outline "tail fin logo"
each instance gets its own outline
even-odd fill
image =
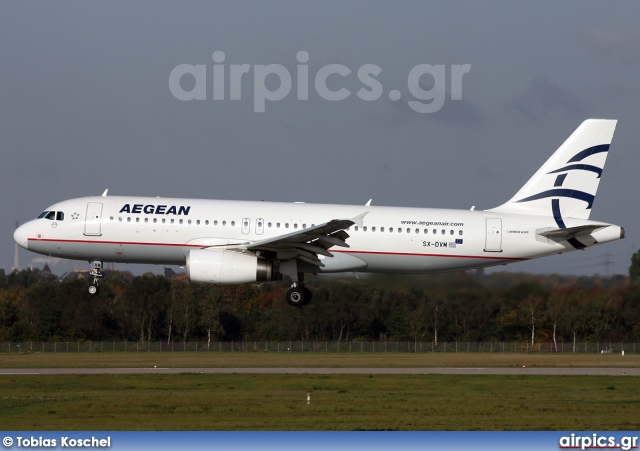
[[[561,188],[568,173],[577,170],[592,172],[596,174],[598,179],[602,176],[602,168],[596,166],[585,164],[569,164],[581,161],[594,154],[609,152],[609,144],[604,144],[591,147],[581,151],[567,161],[567,165],[561,168],[547,173],[552,174],[560,173],[556,178],[553,189],[547,190],[519,200],[515,201],[517,203],[523,203],[546,198],[556,198],[563,197],[581,200],[587,203],[587,210],[592,208],[595,195],[586,192],[568,188]],[[557,201],[552,203],[552,210],[556,218],[560,215],[558,199],[553,199]],[[562,228],[564,225],[557,224]]]
[[[564,228],[563,218],[581,219],[585,220],[589,219],[609,152],[617,121],[605,119],[587,119],[579,126],[516,193],[509,201],[495,208],[487,211],[520,214],[527,214],[554,218],[560,227]]]

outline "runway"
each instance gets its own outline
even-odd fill
[[[640,368],[568,368],[546,367],[507,367],[485,368],[456,368],[452,367],[434,368],[157,368],[38,368],[0,369],[0,376],[5,375],[119,375],[142,374],[182,374],[186,373],[217,374],[308,374],[316,375],[343,374],[367,375],[371,374],[384,375],[421,375],[439,374],[444,375],[525,375],[548,376],[640,376]]]

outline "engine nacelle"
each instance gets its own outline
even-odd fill
[[[194,282],[231,285],[279,280],[283,277],[279,272],[273,269],[273,262],[259,257],[251,253],[244,253],[226,250],[195,249],[188,252],[186,263],[187,274],[190,280]]]

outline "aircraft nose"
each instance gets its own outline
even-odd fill
[[[21,247],[28,250],[29,227],[25,223],[16,229],[14,233],[14,241]]]

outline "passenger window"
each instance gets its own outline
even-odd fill
[[[437,230],[435,229],[434,228],[432,232],[434,233],[432,234],[437,234]]]
[[[144,222],[147,223],[148,223],[148,219],[149,218],[145,217]]]
[[[270,228],[272,227],[272,223],[270,222],[267,224],[269,229]]]
[[[424,229],[424,234],[428,234],[428,229]]]
[[[400,228],[398,228],[398,233],[402,233],[402,229]]]
[[[140,219],[139,217],[136,217],[136,223],[139,223]]]
[[[454,235],[454,230],[450,230],[450,235]]]
[[[205,220],[205,225],[209,225],[209,220]]]
[[[127,219],[127,222],[131,222],[131,218],[129,216]]]
[[[289,223],[286,223],[285,226],[285,228],[289,228]]]
[[[389,230],[390,233],[394,232],[393,231],[393,227],[390,227]]]
[[[180,219],[179,222],[179,224],[183,224],[183,219]]]
[[[196,224],[199,225],[200,225],[200,220],[197,220]]]
[[[110,217],[110,221],[114,221],[114,217]]]
[[[407,228],[406,231],[408,233],[410,233],[410,228]]]
[[[367,226],[364,226],[363,228],[363,232],[364,230],[366,233],[367,229]]]
[[[63,221],[64,219],[64,213],[62,212],[57,212],[56,215],[56,220],[59,221]]]
[[[356,225],[354,228],[355,231],[358,231],[359,227]]]
[[[162,222],[163,224],[166,223],[166,218],[162,218]]]
[[[153,218],[153,223],[157,223],[157,218]]]
[[[302,226],[303,229],[306,229],[307,227],[306,223],[305,225],[304,223]]]
[[[226,226],[226,220],[224,221],[222,221],[222,226]]]
[[[382,232],[384,232],[384,227],[381,227],[380,230]]]
[[[298,228],[298,224],[296,222],[294,225],[294,229],[297,229]]]
[[[216,220],[214,220],[213,225],[216,226],[218,225],[218,221]]]
[[[441,231],[442,236],[443,234],[444,236],[446,232],[443,228]]]
[[[462,236],[463,235],[463,231],[461,230],[459,230],[459,235]]]
[[[189,226],[190,225],[192,224],[192,220],[190,218],[188,221]]]
[[[231,221],[231,226],[235,226],[235,221]]]
[[[419,228],[418,230],[416,227],[415,232],[416,235],[419,234]]]
[[[372,227],[372,232],[375,232],[376,231],[376,227],[374,227],[376,226]]]

